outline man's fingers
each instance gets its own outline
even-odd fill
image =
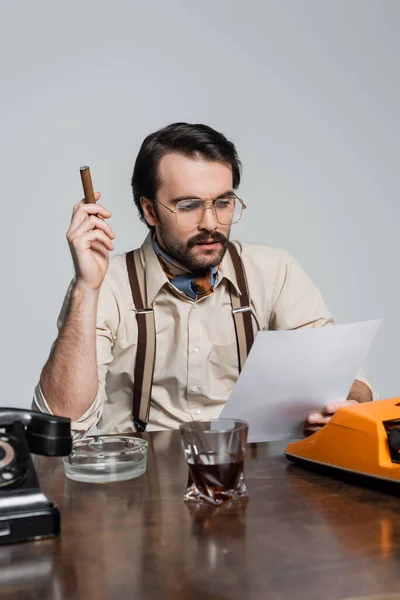
[[[310,425],[307,421],[303,429],[303,435],[304,437],[308,437],[313,434],[319,431],[320,431],[323,426],[324,425]]]
[[[328,423],[331,417],[332,416],[325,415],[321,413],[310,413],[312,414],[308,415],[308,420],[307,418],[308,423],[317,425],[324,424]]]
[[[85,204],[85,199],[84,197],[81,201],[74,205],[73,209],[73,213],[83,204]],[[96,202],[100,199],[101,195],[101,193],[99,192],[95,192],[95,194],[94,194]]]
[[[82,201],[75,207],[73,211],[73,215],[71,221],[77,213],[81,213],[84,217],[84,214],[96,214],[98,213],[107,218],[111,216],[111,212],[106,209],[103,205],[99,204],[90,203],[88,204]]]
[[[114,250],[113,244],[108,236],[104,232],[99,229],[95,229],[88,232],[83,235],[77,236],[72,239],[70,243],[74,247],[76,251],[85,250],[90,249],[92,242],[96,241],[100,242],[110,251]]]
[[[352,400],[348,400],[343,402],[333,402],[328,404],[325,408],[323,413],[318,412],[309,414],[307,420],[308,424],[322,425],[328,423],[332,416],[340,407],[354,404],[357,402]]]
[[[109,249],[104,246],[104,244],[100,241],[95,240],[91,242],[91,250],[95,253],[100,254],[104,259],[108,255]]]
[[[86,233],[86,238],[90,243],[90,244],[94,241],[98,241],[103,243],[105,247],[109,249],[110,251],[114,250],[114,247],[111,240],[110,239],[104,232],[97,229],[96,229],[92,231],[90,231],[87,235]]]
[[[328,404],[324,409],[326,413],[331,414],[332,414],[341,407],[351,405],[357,403],[356,401],[352,400],[346,400],[348,401],[340,402],[333,402]]]
[[[102,218],[107,219],[111,217],[111,213],[106,208],[101,205],[93,204],[88,204],[80,203],[77,209],[73,214],[71,219],[71,223],[69,229],[70,232],[74,231],[87,217],[89,215],[95,215]]]
[[[76,237],[84,234],[89,231],[96,229],[103,230],[110,239],[114,239],[115,236],[111,228],[108,223],[94,215],[91,215],[82,222],[80,224],[74,231],[68,231],[67,236],[68,240],[71,241]]]
[[[333,402],[328,404],[325,408],[323,413],[312,413],[308,415],[307,420],[304,425],[303,431],[303,435],[306,437],[320,430],[323,426],[329,422],[333,415],[340,407],[354,404],[358,403],[354,400],[347,400],[343,402]]]

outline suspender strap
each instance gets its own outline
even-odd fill
[[[150,407],[152,383],[154,370],[156,348],[155,325],[153,307],[146,307],[147,301],[145,279],[145,273],[141,262],[139,249],[126,254],[126,261],[130,285],[136,312],[138,331],[137,351],[134,374],[132,418],[137,431],[145,431],[148,422]]]
[[[133,400],[132,418],[137,431],[145,431],[149,417],[156,350],[155,322],[153,308],[147,306],[147,300],[144,269],[141,262],[139,249],[126,254],[126,262],[130,286],[135,307],[138,329],[138,338],[136,359],[134,373]],[[238,349],[239,371],[241,371],[254,340],[251,311],[247,283],[244,268],[239,254],[234,245],[229,242],[228,249],[237,279],[240,296],[229,281],[229,288]]]
[[[254,341],[254,333],[252,323],[251,311],[247,284],[246,277],[242,261],[236,248],[231,242],[228,242],[228,249],[235,272],[238,285],[240,292],[239,296],[233,286],[229,281],[229,289],[231,297],[232,311],[234,321],[237,340],[239,364],[239,373],[244,365],[245,361]]]

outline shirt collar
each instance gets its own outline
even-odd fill
[[[239,296],[241,295],[232,261],[229,254],[227,249],[224,257],[220,264],[218,274],[218,281],[217,286],[223,279],[223,278],[227,279],[235,288]],[[237,248],[238,244],[234,242]]]
[[[152,242],[152,235],[150,231],[144,241],[141,247],[141,253],[144,260],[146,281],[147,299],[147,305],[151,306],[162,287],[166,284],[170,284],[166,275],[160,264],[159,260],[154,250]],[[240,291],[233,265],[227,250],[223,259],[219,267],[218,276],[218,280],[215,287],[219,285],[224,278],[231,282],[240,296]]]
[[[166,283],[169,283],[167,276],[161,266],[152,244],[152,233],[149,232],[141,247],[141,253],[144,260],[146,282],[147,306],[151,306],[160,290]]]

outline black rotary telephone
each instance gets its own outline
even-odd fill
[[[21,409],[7,408],[0,408],[0,544],[18,542],[56,536],[60,530],[60,517],[58,508],[53,505],[40,490],[34,466],[31,457],[31,453],[50,456],[64,456],[70,454],[72,446],[70,419]]]

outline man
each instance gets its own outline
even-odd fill
[[[115,256],[108,262],[114,235],[107,221],[111,214],[104,206],[79,203],[75,206],[67,234],[76,274],[67,294],[58,322],[59,332],[35,391],[34,409],[71,417],[75,436],[84,435],[96,424],[100,433],[122,433],[146,427],[150,430],[177,428],[185,420],[218,418],[239,374],[237,338],[231,303],[242,295],[238,276],[227,248],[232,224],[239,220],[246,205],[235,193],[240,183],[240,164],[234,145],[220,133],[206,126],[175,123],[150,135],[144,140],[134,167],[132,185],[135,203],[150,232],[140,250],[138,269],[144,269],[146,311],[135,308],[131,289],[132,278],[126,255]],[[243,265],[249,293],[252,331],[274,329],[294,329],[332,325],[333,321],[314,285],[293,259],[284,251],[263,245],[234,243],[239,262]],[[153,374],[150,367],[150,406],[145,419],[132,415],[135,369],[143,358],[138,355],[138,319],[151,313],[154,317],[156,351]],[[372,400],[370,385],[360,376],[351,388],[348,402]],[[337,404],[325,408],[325,413],[308,415],[309,427],[318,427],[326,423],[337,408]]]

